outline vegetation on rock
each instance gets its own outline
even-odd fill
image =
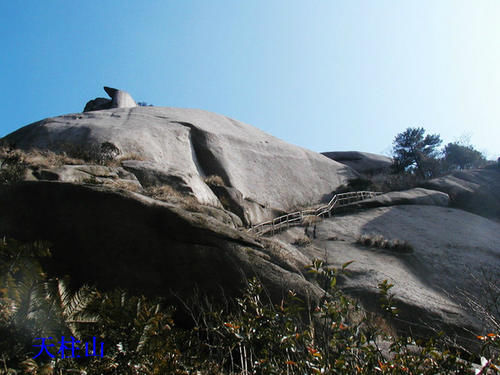
[[[11,240],[3,240],[0,247],[0,294],[0,330],[2,334],[2,373],[13,373],[20,370],[33,374],[57,374],[66,371],[91,374],[187,374],[196,372],[200,374],[239,373],[270,374],[337,373],[380,374],[413,373],[425,374],[448,373],[474,373],[471,361],[482,362],[485,370],[498,371],[500,342],[499,333],[491,333],[477,337],[483,345],[480,353],[466,353],[448,344],[443,335],[430,339],[388,335],[379,328],[373,316],[364,312],[355,302],[341,293],[337,286],[337,277],[347,272],[348,262],[340,269],[333,269],[316,259],[309,268],[309,273],[326,292],[317,305],[311,306],[289,290],[278,304],[267,299],[264,287],[257,279],[250,279],[241,296],[222,305],[213,304],[206,296],[192,301],[181,301],[190,323],[179,325],[173,307],[165,306],[161,299],[130,295],[126,290],[100,291],[87,286],[71,289],[68,280],[49,277],[41,267],[41,260],[50,257],[50,251],[45,243],[24,244]],[[68,350],[64,359],[58,354],[52,359],[46,354],[38,356],[40,337],[54,337],[49,342],[57,346],[57,338],[64,335],[86,342],[94,337],[104,344],[103,356],[73,358]],[[387,320],[398,311],[393,305],[389,282],[385,281],[379,285],[381,304]]]
[[[413,247],[408,242],[396,239],[389,240],[385,238],[381,235],[375,235],[365,234],[358,237],[356,243],[367,247],[371,247],[383,249],[392,250],[400,252],[413,252]]]

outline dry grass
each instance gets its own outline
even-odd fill
[[[223,180],[220,176],[216,175],[212,175],[208,176],[203,179],[206,184],[210,186],[225,186],[225,184]]]
[[[163,201],[177,201],[183,199],[184,195],[169,185],[163,185],[159,186],[152,186],[145,189],[144,193],[151,198]]]
[[[185,195],[181,201],[180,202],[183,208],[187,210],[187,211],[196,212],[203,212],[203,207],[204,205],[199,202],[195,197]]]
[[[180,204],[182,207],[188,211],[197,212],[202,212],[203,205],[193,196],[182,193],[175,189],[169,185],[163,185],[159,186],[151,186],[144,190],[144,193],[151,198],[167,202]]]
[[[18,149],[10,150],[4,147],[5,148],[0,148],[0,159],[10,159],[17,158],[19,161],[27,166],[46,168],[58,167],[64,165],[77,165],[84,164],[84,160],[71,157],[63,153],[61,154],[45,150],[39,150],[35,149],[26,151]]]
[[[293,243],[294,245],[302,247],[307,246],[311,244],[311,240],[309,237],[305,236],[304,236],[296,239]]]
[[[395,239],[389,240],[385,238],[381,235],[366,234],[358,237],[356,243],[366,247],[370,247],[391,250],[401,252],[412,252],[413,248],[408,242],[401,240]]]
[[[302,221],[304,225],[308,226],[313,225],[321,221],[321,218],[317,217],[319,216],[314,216],[312,215],[310,216],[306,216]]]
[[[106,166],[115,167],[120,167],[122,162],[130,160],[133,160],[142,161],[147,160],[141,154],[137,153],[128,153],[126,154],[121,156],[114,159],[109,160],[106,162]]]
[[[103,181],[103,185],[119,189],[135,192],[142,192],[142,188],[137,184],[130,182],[122,180],[111,180],[107,179]]]

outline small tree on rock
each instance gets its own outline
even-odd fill
[[[408,128],[403,132],[398,134],[393,141],[393,167],[395,171],[399,173],[404,172],[414,173],[423,178],[433,177],[436,173],[436,169],[439,162],[437,159],[439,152],[437,148],[442,142],[438,134],[424,136],[425,128]]]

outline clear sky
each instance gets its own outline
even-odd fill
[[[128,90],[136,100],[162,106],[197,108],[219,113],[250,124],[291,143],[317,151],[354,150],[388,154],[394,135],[411,126],[421,126],[431,133],[439,133],[446,143],[468,135],[472,145],[492,158],[500,157],[500,0],[386,1],[382,0],[308,1],[280,0],[140,0],[91,0],[79,1],[57,0],[1,0],[0,5],[0,112],[0,137],[29,123],[51,116],[82,111],[86,101],[104,95],[103,85]]]

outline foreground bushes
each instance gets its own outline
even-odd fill
[[[459,351],[447,346],[441,337],[425,342],[406,337],[397,338],[387,337],[355,303],[340,292],[336,286],[337,277],[347,269],[348,263],[340,270],[329,268],[317,259],[309,268],[309,274],[327,291],[319,303],[312,305],[301,299],[291,290],[277,305],[269,300],[262,285],[255,279],[249,280],[240,297],[227,300],[225,304],[214,304],[206,297],[201,296],[191,301],[182,301],[179,307],[184,317],[182,327],[176,320],[177,313],[160,300],[134,296],[120,289],[104,293],[88,286],[72,291],[67,280],[47,278],[38,260],[51,256],[48,247],[42,243],[26,245],[4,240],[0,245],[0,282],[1,304],[0,323],[1,343],[0,374],[15,370],[33,374],[70,373],[105,374],[310,374],[318,373],[353,374],[400,374],[473,373],[471,364],[464,360]],[[96,337],[98,343],[104,342],[103,356],[77,358],[42,355],[33,360],[39,351],[37,338],[52,337],[55,345],[62,335],[87,342]],[[493,369],[500,359],[487,349],[499,345],[500,337],[494,333],[479,337],[485,343],[485,364]],[[381,301],[389,319],[394,312],[389,283],[381,283]]]

